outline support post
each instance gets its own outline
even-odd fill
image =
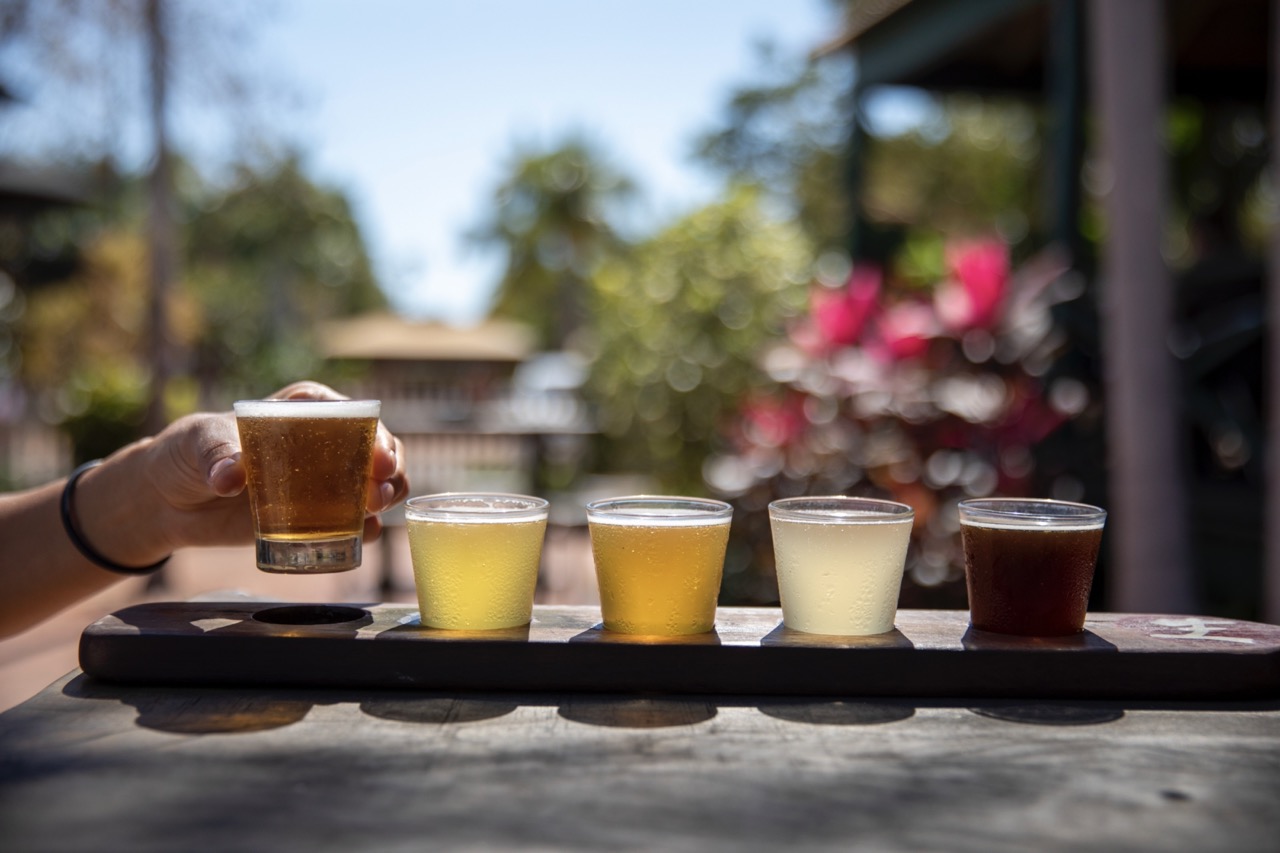
[[[1194,612],[1195,597],[1190,550],[1189,515],[1183,454],[1179,450],[1181,411],[1174,358],[1167,344],[1173,320],[1173,285],[1161,251],[1167,199],[1167,159],[1162,143],[1166,100],[1165,7],[1161,0],[1091,0],[1089,7],[1094,102],[1097,106],[1101,145],[1111,185],[1105,200],[1107,239],[1102,253],[1101,310],[1108,440],[1110,569],[1106,594],[1111,610],[1173,613]]]

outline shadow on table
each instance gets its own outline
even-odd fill
[[[420,724],[460,724],[500,718],[516,711],[519,705],[513,701],[485,697],[398,696],[360,701],[360,710],[369,716],[393,721]]]
[[[959,708],[996,722],[1042,726],[1088,726],[1115,723],[1134,710],[1225,712],[1280,710],[1280,701],[1188,702],[933,699],[796,697],[662,696],[531,694],[518,695],[381,691],[277,690],[265,688],[136,687],[105,684],[82,674],[65,683],[62,693],[69,698],[116,701],[135,709],[138,727],[179,734],[242,734],[277,729],[302,721],[313,707],[347,703],[356,704],[368,716],[396,722],[433,725],[471,724],[504,717],[525,706],[554,706],[562,719],[579,724],[616,728],[651,729],[697,725],[714,719],[721,708],[750,707],[765,715],[788,723],[822,726],[860,726],[890,724],[910,719],[924,708]]]
[[[717,715],[717,706],[707,699],[664,697],[575,697],[562,701],[558,710],[559,716],[567,720],[588,725],[616,728],[651,729],[692,725],[708,721]]]
[[[714,628],[704,633],[676,635],[664,635],[630,634],[608,630],[603,623],[598,623],[568,638],[570,643],[595,643],[651,646],[656,645],[685,646],[718,646],[723,644],[719,634]]]
[[[1091,631],[1086,629],[1076,634],[1054,637],[1033,637],[1002,634],[979,630],[970,626],[962,636],[961,643],[966,650],[990,651],[1056,651],[1109,652],[1119,653],[1118,647],[1114,644]]]
[[[791,629],[780,623],[776,628],[760,639],[761,647],[774,646],[783,647],[854,649],[914,649],[914,644],[897,627],[881,634],[858,636],[814,634]]]
[[[1068,702],[1047,703],[1005,703],[971,706],[968,710],[977,715],[1000,721],[1043,726],[1084,726],[1110,723],[1125,718],[1125,711],[1122,707],[1105,704],[1076,704]]]
[[[1114,703],[1055,701],[1050,702],[993,700],[969,706],[969,710],[978,715],[1000,721],[1043,726],[1081,726],[1107,724],[1122,719],[1125,715],[1123,707]],[[1026,637],[987,632],[970,626],[960,640],[966,650],[999,653],[1024,651],[1082,653],[1118,653],[1117,646],[1087,629],[1077,634],[1055,637]]]
[[[830,700],[825,698],[808,701],[786,699],[764,702],[757,705],[758,710],[767,716],[790,722],[814,725],[876,725],[910,719],[917,711],[911,702],[888,700]]]
[[[252,689],[177,689],[120,687],[101,683],[81,674],[70,681],[63,690],[63,694],[74,698],[117,700],[137,710],[136,724],[140,727],[179,734],[224,734],[257,732],[284,727],[302,720],[317,702],[303,698],[282,698],[278,692]]]

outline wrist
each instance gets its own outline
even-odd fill
[[[149,567],[166,559],[175,550],[164,530],[165,507],[143,471],[146,441],[121,449],[100,464],[83,469],[73,488],[72,502],[77,530],[85,545],[102,560],[91,561],[118,565],[126,569]]]

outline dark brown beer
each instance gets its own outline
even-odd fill
[[[961,524],[972,627],[980,630],[1027,636],[1064,636],[1082,631],[1096,562],[1103,531],[1103,527],[1038,527],[989,526],[966,523]]]

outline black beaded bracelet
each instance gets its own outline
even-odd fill
[[[139,567],[130,567],[119,564],[101,555],[84,538],[77,520],[74,507],[74,496],[76,485],[81,476],[89,470],[102,464],[103,460],[97,459],[84,463],[74,470],[68,478],[61,496],[60,508],[62,524],[70,541],[87,560],[104,569],[119,574],[134,576],[151,574],[161,568],[171,557],[167,557],[151,565]]]

